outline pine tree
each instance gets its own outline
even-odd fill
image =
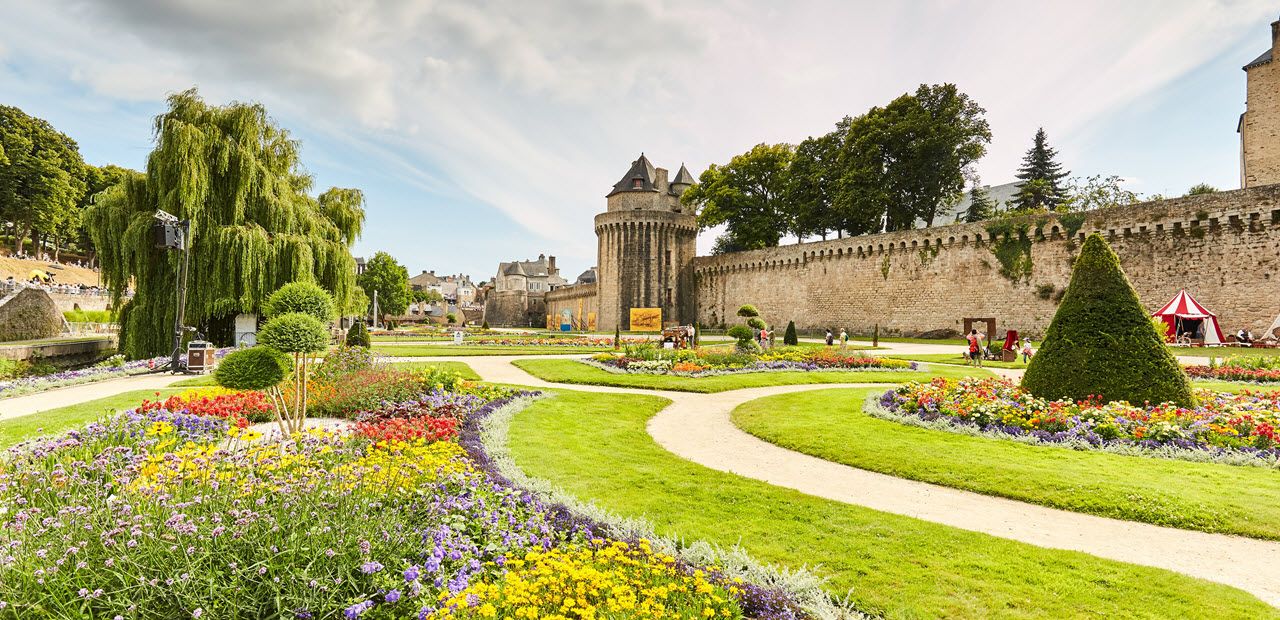
[[[1057,151],[1047,144],[1047,135],[1043,128],[1039,128],[1035,136],[1033,145],[1027,152],[1016,176],[1019,181],[1019,190],[1014,200],[1015,210],[1022,211],[1052,210],[1067,199],[1068,195],[1063,185],[1063,180],[1071,173],[1062,170],[1061,164],[1056,161]]]
[[[990,195],[979,183],[975,182],[972,187],[969,193],[970,202],[968,207],[963,214],[962,218],[964,222],[971,223],[983,221],[990,219],[995,215],[996,207],[996,202],[992,199]]]
[[[1097,395],[1108,401],[1124,400],[1133,404],[1173,402],[1186,407],[1192,403],[1191,384],[1174,356],[1169,352],[1121,267],[1117,256],[1102,237],[1095,233],[1087,238],[1075,263],[1070,283],[1045,335],[1043,345],[1025,372],[1021,386],[1037,396],[1053,400],[1067,398],[1079,401]]]

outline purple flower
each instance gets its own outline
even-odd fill
[[[202,608],[196,608],[192,613],[192,617],[194,618],[198,618],[202,617],[204,612]]]
[[[415,580],[419,577],[419,571],[418,566],[414,565],[404,571],[403,575],[406,582],[411,582]]]
[[[375,603],[371,600],[367,600],[360,603],[355,604],[349,607],[344,610],[344,616],[349,620],[354,620],[360,617],[365,612],[372,608]]]
[[[401,594],[399,590],[393,589],[385,594],[385,599],[387,603],[395,603],[401,598]]]
[[[368,561],[361,565],[361,571],[366,574],[372,574],[381,571],[384,567],[382,564],[376,561]]]

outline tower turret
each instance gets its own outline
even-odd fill
[[[1241,115],[1238,128],[1240,134],[1241,186],[1245,188],[1280,183],[1280,118],[1280,18],[1271,24],[1271,35],[1268,49],[1251,62],[1243,67],[1246,73],[1246,111]]]
[[[687,324],[693,321],[695,309],[692,264],[696,251],[697,221],[681,206],[680,195],[693,183],[693,177],[683,165],[673,181],[668,182],[668,170],[657,168],[642,153],[607,196],[607,211],[595,217],[598,240],[598,269],[599,329],[610,330],[616,326],[630,330],[630,309],[635,308],[662,308],[663,322]]]

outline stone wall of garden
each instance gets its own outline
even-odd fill
[[[44,290],[35,288],[24,288],[0,299],[0,342],[5,342],[55,337],[64,332],[64,318],[57,305]]]
[[[955,225],[809,243],[694,259],[699,322],[712,326],[735,321],[734,313],[741,304],[756,304],[767,322],[780,326],[793,319],[800,329],[843,328],[867,334],[878,324],[885,334],[913,334],[942,329],[960,330],[963,317],[996,317],[999,332],[1013,328],[1037,337],[1046,329],[1071,274],[1071,265],[1085,235],[1099,231],[1121,257],[1122,265],[1148,310],[1158,309],[1183,287],[1219,316],[1224,332],[1246,327],[1260,334],[1280,312],[1280,184],[1148,203],[1084,214],[1030,216],[1013,220]]]
[[[597,286],[594,282],[561,287],[547,293],[545,297],[547,314],[551,315],[553,319],[553,325],[559,325],[562,315],[566,310],[571,315],[574,325],[581,329],[588,324],[589,315],[596,315],[596,325],[599,329],[598,314],[599,310],[598,303]]]

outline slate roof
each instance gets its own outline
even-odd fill
[[[1261,65],[1269,64],[1273,59],[1273,49],[1268,49],[1257,58],[1243,67],[1244,71]]]
[[[626,174],[614,185],[612,190],[606,197],[625,191],[645,191],[654,192],[658,191],[654,184],[656,177],[656,170],[642,152],[639,158],[633,162]],[[641,179],[640,187],[634,187],[633,179]]]
[[[522,275],[532,277],[545,277],[550,275],[550,266],[549,262],[545,256],[540,256],[538,259],[530,261],[516,261],[500,264],[500,272],[506,275]]]
[[[578,284],[583,284],[596,283],[598,279],[597,269],[594,267],[585,271],[579,275],[575,283]]]
[[[672,185],[681,184],[692,185],[695,181],[683,162],[676,176],[671,182]]]
[[[425,287],[438,284],[441,282],[440,278],[432,273],[425,271],[420,274],[409,279],[409,283],[413,286]]]

